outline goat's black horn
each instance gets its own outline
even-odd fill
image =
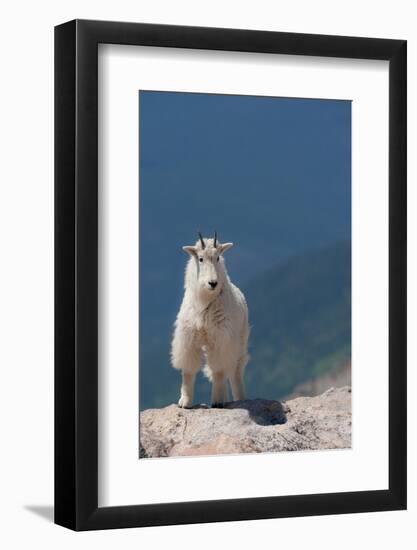
[[[218,247],[217,246],[217,233],[215,230],[214,237],[214,248]]]
[[[198,232],[198,233],[201,243],[203,251],[205,248],[205,244],[202,236],[200,232]]]

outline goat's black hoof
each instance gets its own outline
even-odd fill
[[[214,408],[222,408],[224,407],[223,403],[219,402],[217,403],[212,403],[211,407]]]

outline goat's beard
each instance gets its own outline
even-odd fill
[[[219,295],[221,291],[222,285],[219,283],[215,289],[210,289],[207,284],[201,283],[197,283],[197,294],[200,301],[206,304],[210,303],[216,299]]]

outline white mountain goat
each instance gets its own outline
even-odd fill
[[[172,367],[182,371],[182,380],[181,393],[178,405],[185,408],[192,407],[195,377],[201,367],[203,355],[206,363],[204,372],[212,382],[212,407],[222,407],[227,398],[227,379],[230,383],[234,400],[245,399],[244,384],[244,371],[249,358],[247,350],[249,333],[248,310],[244,295],[230,280],[226,270],[223,254],[232,247],[233,243],[221,243],[217,241],[217,235],[212,239],[204,238],[199,234],[199,239],[194,246],[184,246],[183,250],[190,255],[185,272],[185,291],[182,303],[176,319],[171,351]]]

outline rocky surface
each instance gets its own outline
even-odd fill
[[[321,395],[314,397],[301,397],[285,402],[257,399],[226,403],[223,409],[210,408],[205,405],[199,405],[191,409],[182,409],[174,404],[161,409],[150,409],[140,413],[140,456],[144,458],[249,453],[346,448],[351,447],[351,387],[336,388],[331,388]]]

